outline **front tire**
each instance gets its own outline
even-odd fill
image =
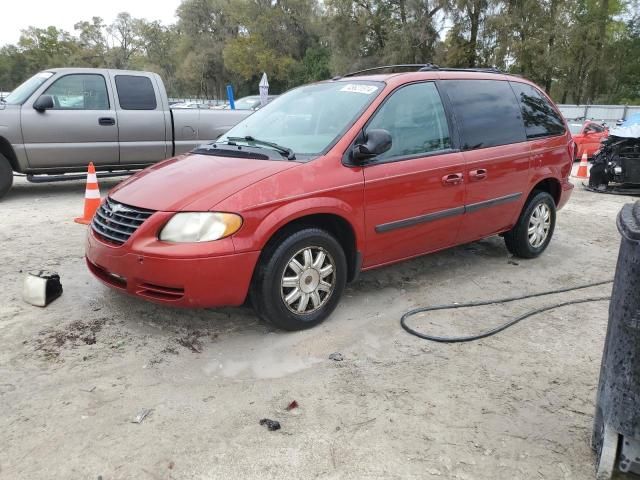
[[[542,191],[534,191],[526,203],[516,224],[512,229],[504,235],[505,244],[509,252],[516,256],[529,259],[539,256],[547,247],[554,233],[556,218],[556,212],[555,201],[549,193]]]
[[[0,154],[0,199],[5,196],[12,186],[13,182],[13,171],[11,166],[8,160],[4,156]]]
[[[282,329],[292,331],[310,328],[320,323],[328,317],[336,307],[343,293],[347,276],[347,265],[345,253],[338,241],[329,233],[321,229],[309,227],[294,232],[285,236],[280,236],[264,250],[254,278],[251,293],[254,309],[261,318]]]

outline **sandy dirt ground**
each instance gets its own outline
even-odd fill
[[[399,326],[400,313],[420,305],[478,300],[546,290],[612,278],[619,244],[614,217],[632,197],[596,195],[577,188],[568,206],[559,213],[556,235],[543,257],[529,261],[511,259],[499,236],[362,275],[350,288],[331,319],[309,331],[286,334],[258,321],[249,309],[177,310],[154,305],[110,291],[89,275],[82,256],[86,228],[71,221],[82,210],[83,182],[35,186],[21,179],[0,205],[0,479],[225,479],[246,478],[397,479],[593,479],[593,457],[589,444],[600,361],[607,320],[607,302],[562,308],[534,317],[495,337],[468,344],[449,345],[430,343],[408,335]],[[510,304],[449,312],[415,320],[412,324],[435,333],[474,333],[527,310],[563,300],[609,294],[608,286]],[[21,300],[21,286],[26,271],[45,268],[60,272],[65,294],[45,309],[30,306]],[[282,428],[272,433],[258,423],[264,417],[280,421]],[[140,424],[131,422],[143,408],[152,411]],[[337,362],[327,357],[337,351],[345,358]],[[103,195],[116,181],[102,181]],[[295,399],[300,407],[289,412],[285,407]]]

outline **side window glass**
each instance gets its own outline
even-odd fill
[[[152,82],[148,77],[129,75],[116,75],[115,80],[118,96],[120,108],[124,110],[155,110],[157,106],[155,92]]]
[[[456,119],[461,125],[463,144],[463,150],[469,150],[522,142],[526,140],[525,132],[519,105],[509,83],[505,81],[489,80],[442,80],[443,84],[451,101]]]
[[[109,102],[105,79],[102,75],[92,74],[74,74],[62,77],[53,83],[43,94],[52,96],[55,110],[109,110]]]
[[[517,82],[511,82],[511,85],[519,101],[524,121],[527,138],[531,139],[549,136],[562,135],[565,131],[564,123],[562,119],[544,95],[532,86]]]
[[[392,136],[392,146],[390,150],[378,156],[375,160],[384,160],[397,157],[431,153],[451,148],[451,143],[445,111],[438,92],[435,85],[431,82],[408,85],[397,90],[391,96],[376,113],[367,126],[367,130],[378,129],[386,129]]]

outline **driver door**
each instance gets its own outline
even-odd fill
[[[90,161],[97,165],[117,165],[119,161],[118,130],[115,110],[107,88],[105,76],[100,73],[82,74],[66,74],[56,79],[42,94],[51,96],[55,107],[41,112],[33,109],[33,103],[40,96],[35,96],[25,103],[21,110],[21,119],[24,142],[29,164],[33,168],[86,166]]]
[[[441,98],[434,82],[412,84],[399,88],[388,97],[369,122],[364,130],[383,129],[388,131],[393,139],[391,149],[369,161],[364,167],[365,187],[366,254],[363,263],[364,268],[384,264],[452,246],[456,241],[464,209],[465,185],[463,175],[465,165],[462,154],[453,150],[450,129]]]

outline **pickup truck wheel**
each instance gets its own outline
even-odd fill
[[[541,191],[535,191],[526,203],[516,224],[512,229],[504,235],[505,244],[509,252],[516,256],[523,258],[534,258],[540,255],[547,247],[553,235],[556,221],[556,211],[554,199],[549,193]]]
[[[251,295],[254,308],[258,316],[282,329],[292,331],[310,328],[320,323],[329,316],[336,307],[342,295],[346,283],[347,271],[346,256],[339,242],[331,235],[325,231],[317,228],[305,228],[278,240],[264,251],[253,282]]]
[[[9,190],[12,186],[13,182],[13,171],[11,166],[8,160],[0,153],[0,198],[4,197]]]

